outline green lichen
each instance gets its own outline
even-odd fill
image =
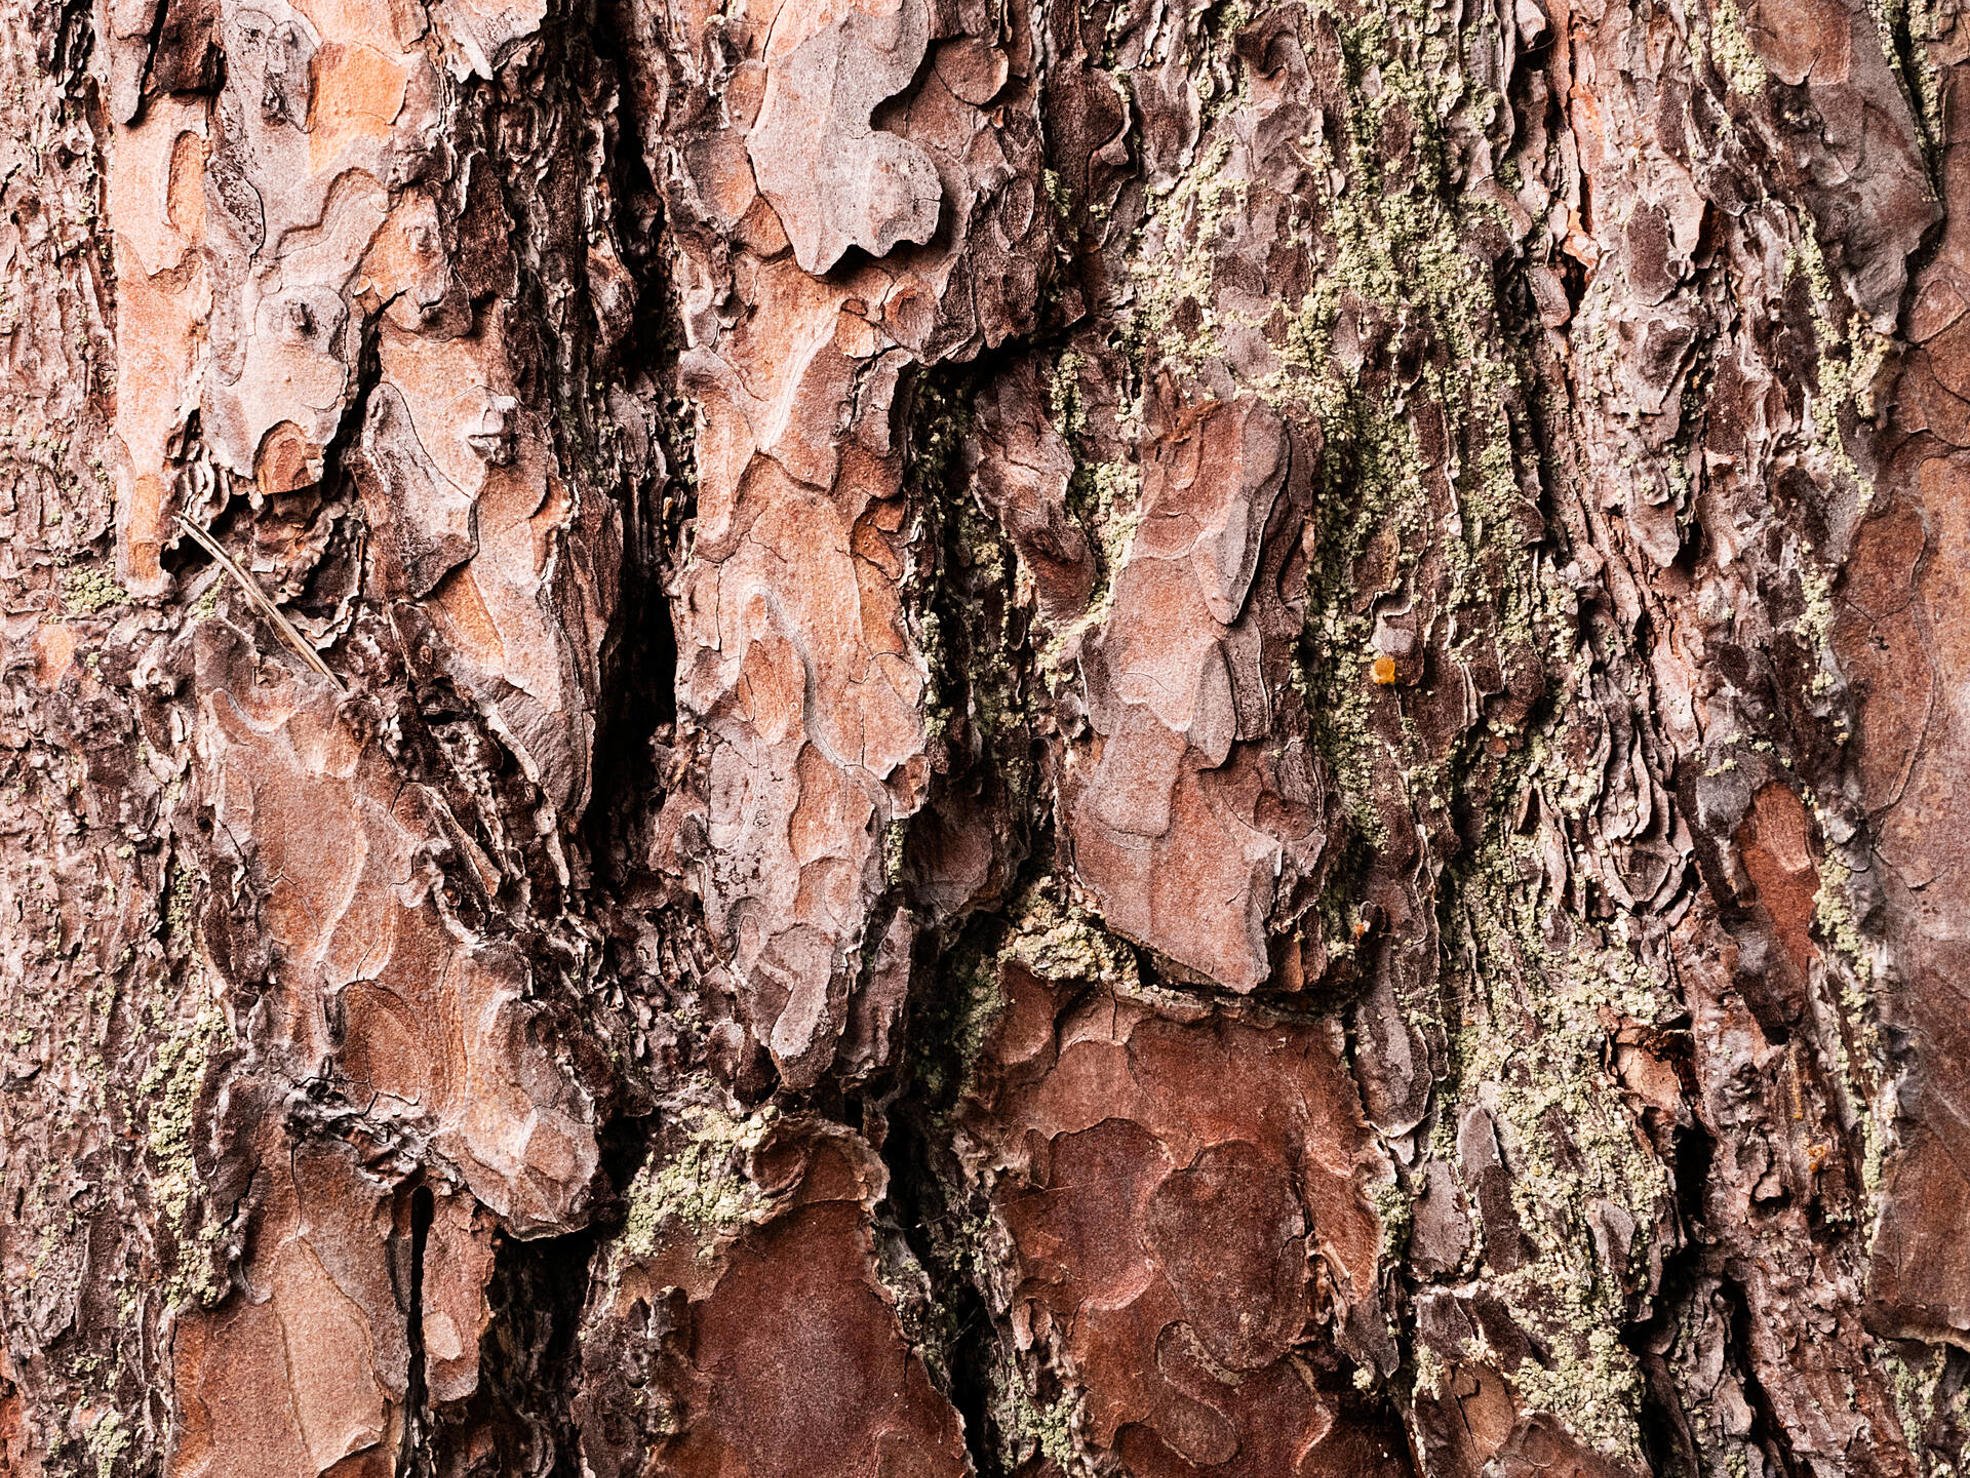
[[[928,1100],[946,1104],[969,1086],[974,1070],[993,1029],[1007,1005],[995,957],[973,952],[961,957],[952,972],[951,989],[938,1003],[924,1049],[917,1052],[917,1072]]]
[[[165,1303],[172,1308],[210,1300],[222,1292],[213,1272],[215,1257],[227,1234],[222,1220],[201,1204],[204,1179],[196,1160],[195,1149],[201,1099],[215,1059],[236,1041],[222,1001],[195,966],[188,969],[186,991],[196,993],[195,1009],[162,998],[147,1003],[144,1012],[145,1033],[156,1044],[149,1064],[137,1082],[131,1109],[143,1125],[149,1194],[163,1224],[171,1228],[180,1254],[159,1287]],[[172,894],[189,899],[190,889],[179,882]]]
[[[1075,619],[1054,632],[1038,654],[1038,669],[1049,684],[1056,686],[1070,675],[1071,659],[1088,633],[1100,629],[1112,611],[1115,574],[1123,567],[1141,517],[1141,470],[1132,462],[1118,460],[1091,464],[1078,461],[1067,490],[1068,508],[1094,537],[1098,574],[1086,609]]]
[[[1043,170],[1043,184],[1046,196],[1058,216],[1064,220],[1070,217],[1072,205],[1071,193],[1059,173],[1050,167]]]
[[[1539,1267],[1536,1274],[1512,1274],[1498,1280],[1517,1319],[1531,1319],[1545,1337],[1543,1358],[1527,1357],[1507,1373],[1522,1407],[1549,1413],[1576,1437],[1609,1457],[1636,1463],[1642,1456],[1636,1437],[1642,1385],[1637,1357],[1620,1337],[1620,1315],[1596,1289],[1591,1267]]]
[[[1047,387],[1052,424],[1058,433],[1070,442],[1085,431],[1087,419],[1079,383],[1079,378],[1084,362],[1080,353],[1070,350],[1062,354],[1049,374]]]
[[[1629,1316],[1624,1283],[1629,1270],[1647,1262],[1649,1236],[1674,1190],[1604,1065],[1609,1020],[1666,1020],[1675,1005],[1633,954],[1623,916],[1601,931],[1577,919],[1537,881],[1547,876],[1540,844],[1506,824],[1502,810],[1458,886],[1458,912],[1472,951],[1461,974],[1470,992],[1466,1019],[1453,1044],[1453,1073],[1460,1099],[1479,1102],[1491,1112],[1511,1175],[1511,1197],[1531,1255],[1511,1272],[1489,1274],[1488,1281],[1544,1352],[1505,1372],[1526,1407],[1548,1411],[1580,1439],[1613,1458],[1636,1462],[1641,1383],[1635,1358],[1619,1335]],[[1635,1230],[1622,1267],[1608,1266],[1583,1215],[1596,1206],[1616,1211]],[[1546,797],[1561,788],[1567,769],[1543,736],[1527,748],[1523,785]],[[1555,731],[1569,706],[1563,702],[1544,732]],[[1447,1138],[1433,1148],[1453,1159]]]
[[[1818,883],[1814,903],[1814,916],[1821,936],[1862,986],[1872,985],[1874,977],[1873,958],[1852,906],[1852,870],[1830,855],[1821,860],[1818,869]]]
[[[948,536],[957,578],[940,582],[940,600],[964,605],[964,619],[950,623],[962,635],[963,647],[953,644],[940,652],[933,670],[939,703],[933,709],[940,727],[949,726],[948,707],[958,703],[983,742],[983,747],[1009,797],[1025,797],[1033,785],[1032,731],[1016,654],[1026,636],[1015,615],[1016,587],[1021,577],[1014,554],[999,525],[968,496],[956,502]],[[925,613],[925,629],[944,629],[937,608]]]
[[[759,1216],[769,1205],[768,1197],[749,1176],[747,1165],[778,1117],[771,1105],[740,1118],[712,1105],[691,1105],[681,1110],[676,1120],[681,1131],[668,1150],[653,1154],[638,1171],[626,1195],[627,1213],[620,1246],[630,1256],[650,1256],[663,1229],[678,1225],[702,1235],[731,1229]]]
[[[1558,755],[1567,693],[1538,726],[1500,718],[1442,744],[1419,733],[1400,686],[1369,683],[1377,598],[1424,591],[1452,662],[1496,669],[1547,657],[1562,684],[1582,682],[1570,595],[1535,542],[1541,526],[1520,470],[1533,465],[1525,409],[1532,382],[1505,327],[1483,243],[1517,231],[1497,203],[1463,194],[1449,128],[1502,116],[1498,98],[1468,78],[1462,48],[1488,45],[1483,22],[1461,30],[1419,0],[1355,10],[1315,2],[1338,36],[1344,64],[1338,123],[1301,141],[1317,191],[1293,229],[1311,257],[1313,284],[1299,302],[1257,304],[1220,288],[1215,265],[1254,189],[1226,140],[1208,145],[1153,209],[1136,281],[1138,352],[1214,394],[1226,373],[1322,438],[1308,555],[1306,630],[1293,677],[1355,833],[1371,844],[1383,839],[1383,807],[1439,816],[1492,796],[1485,840],[1447,879],[1443,937],[1464,943],[1447,1102],[1483,1103],[1496,1122],[1528,1248],[1513,1273],[1480,1272],[1532,1336],[1541,1356],[1504,1372],[1527,1407],[1547,1410],[1589,1445],[1637,1463],[1641,1374],[1620,1333],[1632,1314],[1627,1290],[1673,1190],[1605,1066],[1608,1018],[1664,1020],[1672,1005],[1638,960],[1629,919],[1582,926],[1542,886],[1546,857],[1507,819],[1529,786],[1556,827],[1600,801],[1596,780]],[[1585,1216],[1595,1209],[1636,1229],[1625,1259],[1604,1259]],[[1407,1236],[1407,1197],[1392,1185],[1370,1188],[1389,1246]],[[1432,991],[1402,1003],[1428,1031],[1449,1030]],[[1246,366],[1261,343],[1272,358],[1256,372],[1231,368],[1224,349],[1235,335]],[[1454,1116],[1440,1114],[1432,1146],[1454,1164]],[[1392,157],[1385,140],[1399,126],[1409,146]]]
[[[1739,94],[1749,97],[1761,94],[1770,76],[1768,67],[1748,35],[1743,15],[1733,0],[1718,0],[1711,9],[1709,35],[1695,38],[1700,56],[1707,40],[1707,51],[1720,76]]]
[[[134,1440],[128,1424],[120,1412],[112,1409],[103,1413],[89,1428],[86,1437],[86,1446],[94,1462],[97,1478],[110,1478],[119,1460]]]
[[[1854,872],[1834,849],[1831,838],[1843,830],[1809,788],[1803,794],[1827,846],[1817,864],[1818,881],[1814,901],[1814,924],[1825,953],[1828,982],[1837,986],[1840,1030],[1829,1039],[1839,1078],[1856,1110],[1851,1115],[1853,1131],[1860,1140],[1860,1167],[1868,1235],[1878,1217],[1886,1158],[1898,1116],[1895,1074],[1884,1045],[1873,996],[1878,974],[1876,951],[1863,928],[1855,904]]]
[[[906,820],[900,818],[889,821],[884,827],[882,855],[884,880],[887,886],[894,888],[902,883],[905,870],[908,829]],[[872,936],[869,942],[872,948],[880,940]]]
[[[926,1002],[926,1013],[911,1033],[918,1046],[914,1064],[920,1087],[928,1101],[949,1106],[969,1085],[976,1065],[1007,1004],[1001,975],[1009,963],[1045,980],[1099,983],[1120,996],[1146,996],[1133,952],[1081,909],[1060,899],[1055,881],[1044,877],[1028,885],[1013,901],[1004,919],[971,935],[952,953],[947,988]]]
[[[1195,375],[1223,358],[1215,298],[1215,250],[1227,224],[1241,213],[1247,201],[1247,182],[1225,169],[1230,157],[1230,141],[1220,138],[1177,180],[1153,210],[1145,229],[1168,243],[1163,251],[1145,254],[1133,267],[1137,301],[1133,330],[1138,352],[1153,352],[1165,363]]]
[[[74,566],[63,572],[61,597],[64,610],[71,616],[92,616],[125,603],[130,596],[107,571],[95,566]]]
[[[1383,581],[1391,584],[1405,577],[1423,541],[1416,537],[1429,518],[1425,467],[1411,423],[1379,396],[1352,396],[1322,425],[1328,440],[1325,478],[1315,513],[1319,558],[1310,564],[1303,642],[1295,674],[1305,696],[1315,741],[1337,783],[1345,810],[1360,835],[1374,843],[1386,839],[1378,803],[1379,782],[1394,757],[1372,724],[1373,691],[1364,678],[1373,622],[1361,606],[1358,576],[1375,540],[1397,534]]]
[[[1408,1241],[1414,1222],[1414,1198],[1399,1181],[1392,1177],[1370,1183],[1366,1189],[1366,1198],[1381,1225],[1380,1256],[1385,1263],[1399,1264],[1405,1255]]]
[[[1088,427],[1088,411],[1081,381],[1087,363],[1079,351],[1070,349],[1062,353],[1046,379],[1051,423],[1076,456],[1066,491],[1067,509],[1094,539],[1095,582],[1084,610],[1076,619],[1053,631],[1038,654],[1038,669],[1049,684],[1058,684],[1068,673],[1082,638],[1104,624],[1112,608],[1114,579],[1123,566],[1140,517],[1141,471],[1131,460],[1088,461],[1081,454]],[[1139,421],[1140,403],[1119,406],[1116,428],[1126,440]]]
[[[1824,847],[1816,865],[1817,881],[1814,902],[1814,923],[1828,954],[1830,972],[1840,983],[1840,1002],[1850,1028],[1854,1030],[1872,1068],[1886,1069],[1871,997],[1878,975],[1876,952],[1861,923],[1856,907],[1855,871],[1841,857],[1837,839],[1851,836],[1853,829],[1809,787],[1801,787],[1802,799],[1812,814]],[[1864,1093],[1868,1082],[1855,1079],[1853,1085]]]
[[[1960,1475],[1970,1463],[1970,1442],[1963,1435],[1970,1430],[1970,1387],[1959,1387],[1947,1396],[1944,1392],[1949,1363],[1947,1350],[1941,1346],[1893,1345],[1884,1341],[1874,1344],[1872,1358],[1885,1371],[1907,1449],[1915,1458],[1922,1478]],[[1939,1451],[1932,1443],[1947,1430],[1958,1434],[1955,1451]]]
[[[198,1100],[214,1046],[230,1036],[228,1024],[216,1001],[206,1000],[191,1020],[163,1033],[152,1062],[138,1084],[138,1101],[149,1106],[145,1141],[153,1166],[150,1178],[152,1197],[173,1223],[181,1226],[201,1183],[192,1152]]]
[[[1037,1398],[1017,1372],[1000,1372],[999,1396],[993,1413],[1013,1464],[1021,1463],[1036,1451],[1067,1478],[1091,1478],[1095,1471],[1076,1433],[1082,1420],[1083,1404],[1075,1393],[1064,1393],[1049,1401]]]
[[[1816,384],[1809,408],[1808,442],[1832,480],[1849,484],[1858,490],[1863,510],[1872,500],[1875,491],[1871,480],[1857,464],[1846,442],[1842,421],[1850,409],[1865,418],[1875,415],[1874,385],[1892,342],[1863,324],[1850,329],[1811,220],[1800,217],[1799,234],[1786,259],[1787,275],[1804,278],[1810,297],[1816,353]]]
[[[1447,607],[1482,606],[1495,619],[1457,623],[1510,649],[1536,641],[1550,598],[1516,528],[1527,506],[1519,484],[1514,408],[1523,377],[1501,328],[1489,268],[1468,245],[1481,231],[1508,227],[1490,201],[1467,203],[1453,186],[1442,122],[1463,109],[1482,114],[1497,101],[1465,79],[1449,34],[1421,7],[1393,6],[1334,16],[1346,62],[1347,127],[1338,147],[1326,138],[1312,143],[1315,179],[1347,181],[1321,195],[1325,218],[1314,287],[1300,303],[1264,323],[1277,362],[1254,388],[1283,409],[1316,417],[1324,442],[1301,679],[1321,749],[1337,778],[1350,817],[1367,840],[1380,840],[1382,823],[1375,800],[1399,774],[1422,780],[1437,757],[1396,754],[1371,721],[1375,697],[1365,682],[1372,622],[1364,597],[1411,582],[1444,581]],[[1424,359],[1414,385],[1373,384],[1335,358],[1333,343],[1344,316],[1427,329],[1441,351]],[[1398,105],[1413,123],[1416,143],[1406,164],[1390,161],[1379,147]],[[1418,426],[1440,411],[1440,454],[1426,457]]]
[[[168,935],[174,939],[188,940],[193,922],[198,874],[190,868],[174,865],[170,871],[164,913],[164,920]]]
[[[1111,572],[1121,567],[1140,519],[1141,470],[1132,462],[1117,461],[1077,467],[1077,485],[1070,484],[1070,495],[1074,497],[1095,533],[1104,570]]]
[[[1134,954],[1085,912],[1060,902],[1049,888],[1037,885],[1026,892],[1014,907],[1011,933],[999,952],[999,958],[1021,965],[1035,975],[1048,980],[1101,982],[1123,992],[1141,984]]]
[[[1415,1348],[1413,1362],[1413,1390],[1416,1395],[1432,1400],[1441,1399],[1446,1390],[1446,1368],[1433,1348],[1426,1344],[1419,1344]]]
[[[1831,632],[1835,616],[1830,575],[1818,568],[1806,568],[1799,573],[1802,612],[1794,628],[1801,641],[1816,658],[1819,667],[1811,683],[1811,692],[1817,696],[1830,691],[1835,684],[1836,658],[1831,645]]]

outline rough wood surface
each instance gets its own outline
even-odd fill
[[[0,0],[0,1474],[268,1478],[945,1476],[1946,1475],[1970,1455],[1970,32],[1952,0],[1044,1],[965,0]]]

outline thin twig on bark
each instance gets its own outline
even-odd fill
[[[288,618],[260,588],[257,582],[217,541],[207,530],[180,515],[173,515],[181,528],[211,556],[267,618],[290,647],[316,672],[330,682],[341,696],[347,697],[347,689],[331,668]]]

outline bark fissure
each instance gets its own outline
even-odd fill
[[[421,1478],[430,1471],[425,1445],[428,1395],[425,1367],[426,1358],[423,1327],[426,1242],[435,1216],[435,1200],[429,1188],[418,1186],[410,1197],[406,1329],[407,1367],[402,1445],[396,1459],[395,1478]]]

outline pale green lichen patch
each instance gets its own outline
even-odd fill
[[[1673,1186],[1605,1065],[1609,1022],[1666,1020],[1675,1006],[1625,942],[1629,931],[1620,917],[1603,932],[1572,917],[1549,891],[1541,843],[1506,826],[1500,816],[1461,883],[1458,906],[1472,951],[1461,974],[1469,994],[1464,1025],[1453,1045],[1453,1071],[1460,1099],[1481,1103],[1491,1113],[1511,1176],[1511,1198],[1531,1256],[1515,1269],[1487,1277],[1544,1353],[1505,1372],[1524,1407],[1549,1412],[1579,1438],[1609,1456],[1636,1462],[1642,1379],[1634,1355],[1621,1339],[1633,1270],[1647,1264],[1649,1237],[1673,1199]],[[1538,798],[1534,814],[1565,815],[1547,796],[1563,782],[1565,768],[1547,744],[1532,745],[1524,783]],[[1624,1228],[1626,1244],[1610,1261],[1605,1241],[1609,1226]],[[1433,1147],[1448,1159],[1454,1154],[1447,1138]]]
[[[190,868],[174,865],[170,872],[164,912],[164,921],[168,935],[175,940],[189,940],[196,903],[197,873]]]
[[[1814,656],[1820,666],[1811,683],[1811,691],[1816,695],[1829,691],[1835,683],[1836,658],[1831,645],[1831,632],[1834,620],[1831,576],[1818,568],[1807,568],[1800,572],[1802,611],[1795,628],[1801,641]]]
[[[1883,54],[1909,87],[1919,123],[1931,148],[1943,137],[1942,70],[1932,48],[1953,22],[1953,16],[1929,0],[1870,0],[1869,8],[1881,37]]]
[[[996,957],[976,957],[955,971],[954,991],[943,1012],[936,1050],[921,1061],[919,1070],[930,1097],[940,1100],[968,1086],[974,1069],[995,1026],[1007,1005]]]
[[[1803,794],[1826,846],[1817,864],[1818,883],[1814,900],[1814,929],[1823,947],[1827,983],[1838,990],[1839,1029],[1829,1039],[1839,1079],[1849,1097],[1853,1133],[1860,1139],[1860,1169],[1869,1234],[1880,1213],[1880,1190],[1898,1116],[1897,1072],[1884,1045],[1874,993],[1881,973],[1880,946],[1865,932],[1856,903],[1855,873],[1839,855],[1833,839],[1850,833],[1809,788]]]
[[[1813,330],[1817,353],[1816,386],[1809,407],[1809,443],[1829,479],[1854,486],[1864,509],[1874,497],[1873,483],[1858,465],[1848,447],[1841,422],[1848,409],[1866,418],[1876,414],[1874,387],[1892,342],[1861,323],[1850,329],[1846,316],[1841,314],[1839,298],[1811,220],[1800,215],[1797,240],[1786,256],[1787,275],[1803,278],[1811,298]]]
[[[946,985],[917,1029],[916,1070],[927,1098],[947,1105],[970,1084],[974,1069],[1008,1003],[1002,976],[1009,963],[1047,981],[1099,983],[1120,996],[1147,995],[1132,950],[1105,930],[1092,915],[1058,897],[1054,879],[1042,878],[1027,886],[1009,906],[1006,922],[970,940],[953,954]]]
[[[1512,1272],[1479,1265],[1476,1278],[1505,1301],[1540,1353],[1503,1373],[1525,1408],[1547,1411],[1585,1442],[1624,1461],[1639,1462],[1640,1371],[1621,1334],[1674,1189],[1606,1065],[1610,1020],[1665,1021],[1673,1005],[1638,957],[1638,917],[1588,925],[1572,919],[1542,847],[1565,847],[1602,799],[1595,779],[1559,757],[1568,694],[1538,723],[1517,713],[1426,736],[1398,684],[1370,679],[1379,616],[1413,613],[1436,681],[1460,664],[1493,684],[1516,663],[1538,665],[1560,684],[1583,682],[1571,595],[1539,547],[1544,519],[1529,492],[1532,382],[1500,313],[1491,257],[1523,235],[1496,202],[1465,188],[1468,133],[1505,113],[1465,57],[1494,43],[1477,20],[1461,28],[1428,5],[1407,0],[1361,9],[1315,3],[1342,48],[1342,95],[1300,143],[1311,188],[1282,207],[1312,274],[1299,302],[1261,302],[1218,281],[1217,260],[1262,188],[1226,138],[1210,141],[1153,209],[1136,278],[1137,346],[1146,361],[1214,396],[1228,379],[1319,434],[1321,451],[1308,553],[1307,627],[1294,678],[1354,831],[1371,846],[1383,840],[1385,811],[1448,813],[1461,797],[1491,814],[1486,840],[1448,878],[1444,935],[1462,1001],[1432,1149],[1455,1165],[1455,1106],[1481,1103],[1493,1118],[1527,1247]],[[1367,1188],[1391,1249],[1408,1236],[1408,1194],[1395,1183]],[[1537,844],[1509,821],[1530,787],[1547,830]],[[1441,1005],[1420,996],[1403,1004],[1442,1031]]]
[[[1057,432],[1070,442],[1086,430],[1087,415],[1078,380],[1084,364],[1082,356],[1077,352],[1070,350],[1062,354],[1048,376],[1047,386],[1051,421]]]
[[[1743,15],[1733,0],[1718,0],[1711,8],[1708,37],[1695,37],[1699,52],[1707,43],[1707,51],[1718,72],[1734,91],[1748,97],[1760,94],[1769,80],[1769,70],[1747,32]]]
[[[1881,1340],[1873,1345],[1873,1358],[1887,1373],[1897,1415],[1908,1450],[1916,1456],[1922,1478],[1954,1477],[1970,1467],[1970,1441],[1962,1442],[1954,1452],[1938,1451],[1929,1439],[1940,1431],[1970,1432],[1970,1389],[1959,1382],[1948,1382],[1949,1351],[1938,1345],[1893,1345]]]
[[[64,611],[71,616],[95,615],[128,601],[128,593],[106,570],[90,565],[77,565],[63,572],[61,597]]]
[[[1137,303],[1134,329],[1140,345],[1167,364],[1196,375],[1224,357],[1214,290],[1216,249],[1226,227],[1246,206],[1248,183],[1226,168],[1230,155],[1230,141],[1220,138],[1175,182],[1153,211],[1145,231],[1165,243],[1160,251],[1147,251],[1134,267]]]
[[[195,965],[188,970],[188,991],[198,992],[194,1010],[188,1000],[173,1007],[161,1000],[147,1003],[144,1013],[145,1034],[156,1044],[149,1065],[137,1082],[131,1106],[143,1127],[149,1193],[163,1224],[171,1229],[179,1251],[172,1269],[160,1285],[164,1301],[171,1306],[210,1301],[224,1291],[213,1268],[227,1234],[225,1226],[202,1201],[203,1178],[195,1152],[201,1105],[212,1064],[237,1041],[221,998]]]
[[[1079,504],[1077,508],[1096,536],[1106,584],[1112,584],[1112,573],[1121,567],[1141,518],[1141,470],[1134,464],[1123,460],[1077,467],[1075,483],[1070,485],[1070,500]]]
[[[1065,182],[1058,172],[1050,167],[1043,170],[1043,184],[1046,196],[1058,216],[1065,221],[1072,215],[1072,195]]]
[[[1098,565],[1096,584],[1085,611],[1051,636],[1038,654],[1038,669],[1050,685],[1057,685],[1068,676],[1082,640],[1105,625],[1113,606],[1115,577],[1127,560],[1130,545],[1141,520],[1141,473],[1134,463],[1119,460],[1091,464],[1078,462],[1068,488],[1068,506],[1094,538]]]
[[[1082,1416],[1082,1403],[1077,1394],[1068,1392],[1046,1401],[1035,1396],[1017,1371],[999,1372],[997,1399],[992,1414],[1002,1434],[1007,1458],[1021,1464],[1036,1453],[1068,1478],[1091,1478],[1095,1471],[1076,1435]]]
[[[1819,880],[1814,902],[1814,916],[1820,935],[1861,985],[1872,985],[1874,977],[1874,964],[1871,951],[1857,919],[1852,904],[1852,872],[1847,866],[1829,855],[1821,861],[1818,870]]]
[[[1310,567],[1304,646],[1297,673],[1318,747],[1327,759],[1349,817],[1364,837],[1379,843],[1385,833],[1376,802],[1378,783],[1394,756],[1371,726],[1371,691],[1362,678],[1373,622],[1361,605],[1358,580],[1373,541],[1400,530],[1385,581],[1401,580],[1422,542],[1417,537],[1428,518],[1423,462],[1411,423],[1378,398],[1358,396],[1323,424],[1327,438],[1326,473],[1316,514],[1319,557]]]
[[[634,1177],[626,1196],[627,1214],[619,1246],[630,1256],[649,1256],[656,1248],[661,1231],[680,1225],[695,1233],[708,1234],[729,1230],[763,1215],[771,1201],[749,1175],[749,1161],[777,1120],[777,1111],[770,1106],[740,1117],[712,1105],[692,1105],[678,1112],[676,1138],[667,1149],[654,1152]]]
[[[1408,1240],[1414,1224],[1414,1198],[1397,1179],[1392,1177],[1372,1182],[1366,1187],[1366,1199],[1381,1225],[1380,1256],[1384,1264],[1400,1264],[1406,1254]]]
[[[146,1144],[153,1166],[151,1185],[153,1198],[174,1224],[182,1224],[199,1186],[199,1177],[192,1150],[198,1100],[213,1048],[231,1034],[219,1004],[207,1000],[191,1020],[164,1032],[151,1065],[138,1083],[138,1102],[148,1105]]]
[[[1113,988],[1125,988],[1139,983],[1135,957],[1127,947],[1106,932],[1091,915],[1059,901],[1045,887],[1035,887],[1022,896],[1014,911],[1012,931],[1000,952],[1000,958],[1020,965],[1043,979],[1103,982]]]
[[[1425,1344],[1416,1346],[1413,1363],[1413,1390],[1415,1394],[1432,1400],[1441,1399],[1447,1389],[1446,1382],[1447,1372],[1443,1362],[1434,1349]]]
[[[994,768],[1008,798],[1028,795],[1033,779],[1032,729],[1020,656],[1030,636],[1019,610],[1030,601],[1032,579],[998,521],[985,510],[956,469],[955,459],[970,428],[969,408],[948,387],[934,382],[919,389],[921,409],[912,441],[912,478],[923,491],[920,518],[931,517],[940,547],[936,578],[909,581],[913,618],[926,669],[925,737],[933,755],[951,759],[952,735],[961,735],[957,755],[973,740],[981,740],[986,764]]]
[[[103,1413],[89,1428],[86,1437],[86,1445],[94,1464],[97,1478],[110,1478],[119,1460],[132,1444],[132,1433],[127,1422],[120,1412],[112,1409]]]
[[[1484,115],[1496,101],[1466,78],[1456,55],[1457,37],[1419,8],[1398,6],[1333,16],[1346,60],[1347,124],[1343,137],[1309,140],[1314,179],[1346,183],[1322,188],[1315,286],[1297,306],[1277,308],[1263,326],[1276,363],[1255,388],[1282,409],[1316,417],[1324,442],[1302,678],[1321,749],[1334,769],[1349,816],[1372,842],[1383,826],[1371,798],[1410,778],[1423,779],[1442,756],[1395,752],[1370,721],[1373,698],[1365,682],[1373,623],[1365,596],[1435,585],[1449,609],[1480,607],[1496,618],[1455,621],[1452,660],[1478,658],[1481,644],[1520,649],[1535,641],[1551,598],[1520,528],[1529,507],[1520,486],[1513,427],[1523,376],[1502,330],[1490,271],[1471,243],[1508,227],[1490,201],[1467,202],[1454,186],[1441,128],[1460,109]],[[1371,383],[1334,348],[1343,326],[1354,343],[1373,338],[1368,323],[1427,330],[1441,352],[1423,357],[1413,384]],[[1402,162],[1387,158],[1380,147],[1399,107],[1408,117],[1413,150]],[[1426,455],[1418,426],[1433,422],[1435,451]]]

